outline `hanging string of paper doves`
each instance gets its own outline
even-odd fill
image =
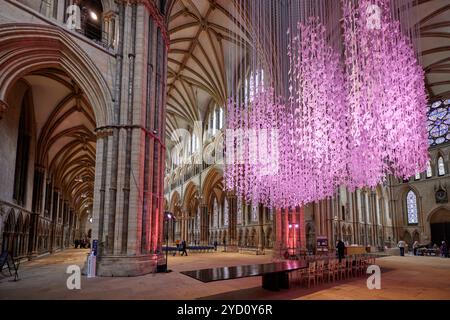
[[[228,49],[229,68],[234,69],[234,75],[229,81],[226,130],[225,173],[226,188],[246,200],[270,207],[283,208],[294,207],[333,196],[340,185],[353,190],[360,187],[373,187],[384,182],[388,175],[405,178],[424,170],[428,159],[426,122],[427,102],[423,72],[417,56],[417,29],[412,12],[413,0],[257,0],[236,0],[233,13],[236,29],[231,31],[246,40]]]

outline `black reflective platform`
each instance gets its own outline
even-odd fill
[[[270,290],[278,290],[281,288],[289,289],[288,272],[307,268],[307,263],[304,261],[287,261],[285,262],[280,262],[264,264],[260,264],[237,266],[215,268],[180,272],[183,274],[205,283],[216,281],[229,280],[248,277],[259,276],[263,276],[262,283],[263,288]]]

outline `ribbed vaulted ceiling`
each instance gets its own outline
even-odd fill
[[[195,121],[203,121],[211,104],[224,105],[227,97],[227,66],[231,65],[226,53],[230,51],[234,43],[244,41],[243,33],[230,31],[239,29],[232,14],[233,1],[227,0],[177,0],[173,6],[169,22],[170,46],[168,59],[167,126],[168,142],[170,142],[170,135],[176,128],[192,128]]]

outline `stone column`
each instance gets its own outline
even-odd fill
[[[208,236],[209,229],[208,212],[208,208],[206,204],[201,202],[200,207],[200,243],[203,245],[207,245],[209,241]]]
[[[28,242],[28,254],[29,258],[37,256],[38,252],[38,232],[39,218],[42,211],[42,202],[44,194],[45,168],[36,164],[34,172],[33,194],[32,207],[32,211],[30,219],[30,232]]]
[[[299,207],[299,233],[300,239],[299,244],[300,242],[300,248],[306,250],[306,224],[304,214],[304,206],[300,206],[302,207]]]
[[[156,264],[163,261],[163,254],[161,245],[163,226],[163,188],[165,153],[165,111],[168,40],[166,22],[153,1],[135,1],[117,0],[118,41],[116,53],[113,120],[104,127],[97,128],[97,132],[106,132],[97,141],[96,179],[94,188],[93,225],[92,240],[99,240],[100,248],[97,257],[97,276],[137,276],[156,271]]]
[[[280,258],[282,254],[283,242],[283,234],[282,223],[283,225],[282,218],[282,210],[280,209],[276,209],[275,214],[274,221],[275,227],[274,225],[275,231],[275,236],[274,253],[274,258]]]
[[[234,194],[230,193],[227,193],[228,209],[229,210],[228,217],[228,233],[229,237],[228,241],[227,248],[226,247],[227,252],[238,252],[237,233],[237,198]]]
[[[262,205],[258,204],[258,224],[257,229],[258,241],[257,245],[258,251],[263,252],[265,247],[264,240],[265,236],[264,235],[264,231],[263,227],[264,221],[264,208]]]

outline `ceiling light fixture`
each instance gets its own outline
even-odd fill
[[[90,16],[93,20],[97,21],[98,20],[98,16],[97,15],[94,11],[90,11]]]

